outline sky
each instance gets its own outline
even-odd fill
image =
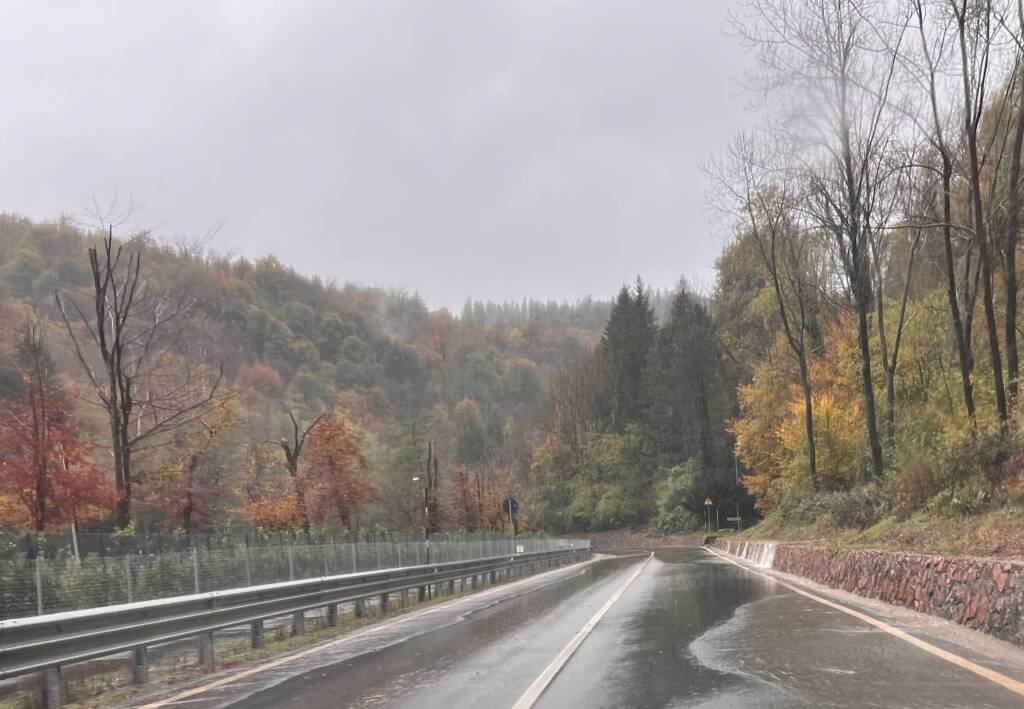
[[[727,2],[720,0],[646,0],[642,3],[590,0],[304,2],[300,1],[40,2],[7,2],[0,28],[0,156],[0,210],[42,219],[81,214],[94,201],[135,200],[134,220],[166,238],[197,238],[219,225],[211,248],[252,258],[271,253],[305,274],[419,292],[430,305],[459,308],[468,296],[484,299],[607,297],[638,274],[655,286],[672,286],[681,276],[710,287],[724,232],[703,206],[708,185],[699,163],[717,152],[749,116],[749,100],[738,87],[750,59],[727,32]]]

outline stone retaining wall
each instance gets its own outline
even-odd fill
[[[828,586],[944,618],[1024,647],[1024,563],[966,557],[947,557],[897,552],[866,550],[834,550],[807,545],[715,539],[710,543],[717,548],[776,570],[802,577]]]

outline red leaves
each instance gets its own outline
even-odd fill
[[[0,412],[0,449],[3,461],[0,470],[0,517],[7,523],[40,531],[69,524],[75,520],[101,519],[107,516],[116,500],[116,496],[104,474],[90,460],[88,447],[75,436],[73,419],[56,397],[45,396],[41,404],[39,397],[5,402]]]
[[[312,520],[319,523],[333,517],[344,527],[351,527],[353,512],[356,506],[371,499],[375,493],[375,489],[368,479],[368,465],[361,453],[356,439],[346,422],[331,415],[320,422],[310,435],[309,449],[305,468],[300,474],[307,496]]]

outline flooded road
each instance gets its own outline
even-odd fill
[[[995,707],[1024,706],[1024,698],[1007,688],[938,657],[850,615],[698,549],[659,551],[629,586],[621,589],[645,559],[640,557],[600,561],[546,583],[524,584],[522,590],[473,606],[435,628],[409,626],[393,637],[333,662],[292,674],[232,702],[223,694],[218,705],[250,709],[277,707],[512,707],[599,610],[607,610],[535,702],[535,707],[822,707]],[[1018,680],[1024,680],[1024,652],[964,631],[962,637],[920,616],[887,616],[885,620],[920,638]]]

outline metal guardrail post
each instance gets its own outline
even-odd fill
[[[250,633],[251,647],[255,649],[263,648],[264,644],[264,621],[262,620],[252,621],[250,628]]]
[[[200,634],[198,638],[199,662],[205,669],[209,670],[213,669],[215,659],[214,654],[214,636],[213,632],[208,631]]]
[[[330,627],[336,627],[339,621],[338,616],[338,604],[331,603],[327,608],[327,622]]]
[[[303,610],[293,613],[292,628],[292,634],[297,636],[305,633],[305,618]]]
[[[403,589],[400,593],[400,607],[405,610],[409,605],[409,594],[408,589]]]
[[[41,682],[43,704],[46,709],[60,709],[62,706],[62,681],[60,668],[51,668],[46,670],[42,673]]]
[[[357,599],[354,604],[354,611],[355,617],[360,618],[365,616],[365,599]]]
[[[141,684],[147,682],[149,678],[148,665],[148,655],[146,646],[142,645],[133,649],[132,654],[132,681],[136,684]]]
[[[381,613],[386,613],[388,610],[388,601],[389,593],[381,593],[380,596],[380,603],[379,605]]]

